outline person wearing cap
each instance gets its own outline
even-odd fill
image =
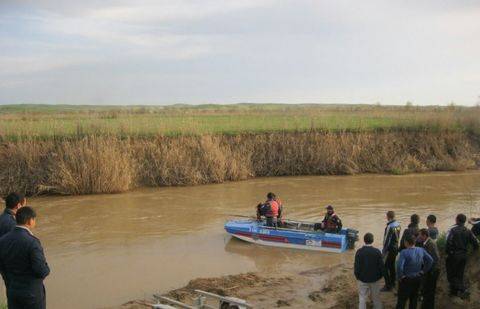
[[[326,208],[327,211],[323,220],[321,224],[321,229],[329,233],[339,233],[342,228],[342,224],[341,220],[335,212],[333,206],[329,205]]]

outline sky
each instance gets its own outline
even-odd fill
[[[396,1],[374,0],[206,0],[196,1],[174,0],[146,0],[124,1],[98,0],[67,1],[53,0],[0,0],[0,104],[33,103],[68,104],[185,104],[254,102],[305,103],[357,103],[404,104],[409,101],[417,105],[474,105],[480,103],[480,0],[408,0]]]

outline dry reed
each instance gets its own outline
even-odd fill
[[[71,140],[32,140],[1,143],[0,149],[0,193],[4,194],[13,190],[34,194],[54,193],[61,194],[81,194],[122,192],[139,186],[163,186],[203,184],[246,179],[259,176],[355,174],[360,173],[390,173],[397,174],[443,170],[463,170],[479,167],[479,136],[458,132],[397,131],[387,132],[343,132],[339,133],[311,131],[307,132],[284,132],[255,134],[184,136],[162,136],[146,139],[124,139],[114,136],[104,137],[92,136]]]

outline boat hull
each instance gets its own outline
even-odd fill
[[[285,248],[340,253],[344,252],[348,248],[347,234],[346,230],[342,230],[339,234],[327,233],[320,231],[308,231],[289,229],[267,227],[264,222],[259,222],[255,220],[232,220],[225,223],[225,230],[234,237],[247,242],[261,245]]]

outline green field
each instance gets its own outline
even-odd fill
[[[418,129],[479,130],[480,107],[425,107],[403,106],[353,105],[319,105],[307,104],[297,105],[275,104],[238,104],[234,105],[208,105],[190,106],[184,105],[162,106],[114,106],[32,105],[0,105],[0,137],[4,140],[15,140],[27,138],[35,138],[46,139],[60,137],[75,137],[89,135],[109,135],[145,137],[159,135],[196,134],[231,134],[251,132],[296,131],[318,130],[333,131],[363,131],[383,129],[387,130],[410,129]]]

